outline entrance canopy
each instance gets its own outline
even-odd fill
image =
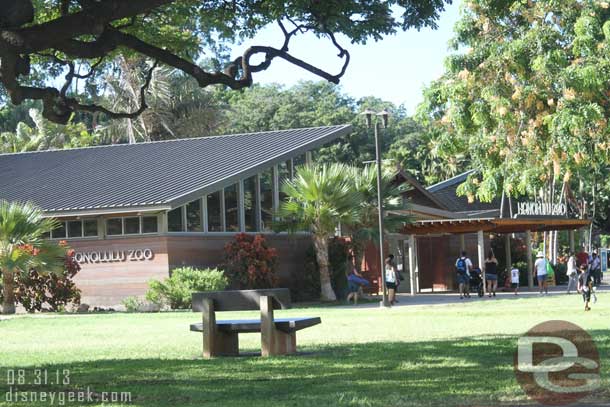
[[[573,230],[581,228],[589,225],[591,221],[582,219],[548,218],[469,218],[465,219],[446,219],[420,220],[405,226],[400,232],[407,235],[450,234],[459,234],[483,232],[502,233],[516,233],[529,231],[533,232],[544,231]]]

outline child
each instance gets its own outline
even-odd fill
[[[520,273],[518,268],[513,268],[511,271],[511,285],[514,290],[514,294],[518,296],[519,284],[519,279]]]
[[[591,309],[589,305],[591,298],[591,294],[593,286],[593,277],[587,269],[587,265],[581,265],[580,270],[580,274],[578,280],[578,292],[582,293],[585,304],[585,311],[589,311]]]

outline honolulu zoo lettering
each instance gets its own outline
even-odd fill
[[[152,249],[145,248],[147,249],[133,249],[123,250],[101,251],[77,252],[75,254],[75,260],[80,264],[107,263],[134,261],[149,261],[153,259],[154,255]]]
[[[567,206],[564,204],[556,204],[536,202],[520,202],[517,207],[518,211],[518,215],[525,216],[567,216]]]

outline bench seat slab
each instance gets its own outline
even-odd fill
[[[220,320],[216,321],[217,330],[223,332],[232,333],[254,333],[261,332],[261,323],[260,319],[242,319],[238,320]],[[320,317],[298,317],[296,318],[276,318],[274,321],[276,329],[286,333],[290,333],[322,323]],[[203,323],[190,324],[190,331],[203,332]]]

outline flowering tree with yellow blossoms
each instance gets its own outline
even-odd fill
[[[458,192],[487,202],[498,196],[526,196],[547,203],[568,203],[571,209],[582,215],[597,215],[599,223],[606,221],[599,205],[607,205],[610,188],[608,165],[610,161],[610,129],[608,125],[610,114],[610,3],[598,0],[475,0],[465,3],[452,43],[455,53],[446,60],[446,73],[425,91],[425,100],[419,111],[420,119],[436,129],[441,155],[448,158],[463,154],[469,158],[469,166],[476,170]]]

